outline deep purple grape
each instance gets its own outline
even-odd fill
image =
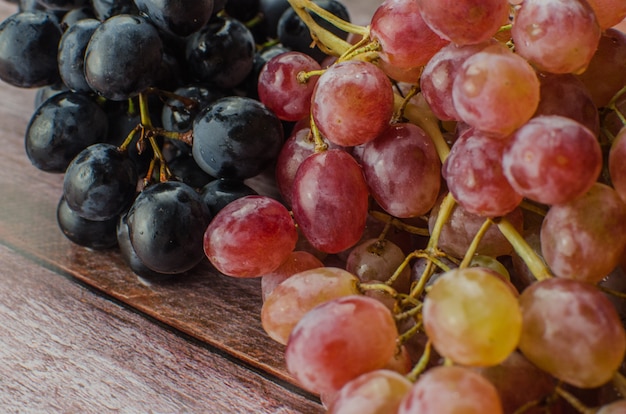
[[[105,112],[89,95],[69,91],[56,94],[39,106],[32,116],[27,127],[25,137],[25,148],[28,157],[35,167],[44,171],[55,172],[64,172],[73,158],[89,145],[106,141],[108,122]]]
[[[203,187],[201,191],[201,196],[214,217],[224,206],[237,199],[250,195],[258,195],[258,193],[241,181],[237,180],[223,179],[219,179],[210,182]]]
[[[132,246],[140,260],[150,269],[158,273],[177,274],[185,272],[193,268],[205,257],[203,249],[203,237],[210,220],[210,214],[207,207],[195,190],[182,182],[166,181],[149,186],[138,195],[128,212],[127,222]]]
[[[116,229],[117,217],[108,220],[100,221],[96,221],[88,220],[80,216],[68,206],[63,196],[57,206],[57,222],[64,235],[71,241],[76,244],[93,249],[107,249],[116,246],[117,242]]]
[[[209,20],[213,12],[214,3],[213,0],[195,0],[191,1],[169,0],[133,0],[139,11],[146,15],[151,22],[158,28],[166,33],[178,36],[185,37],[200,30]]]
[[[91,0],[93,10],[97,19],[104,21],[114,16],[122,14],[137,14],[138,10],[133,0]]]
[[[239,21],[228,17],[215,17],[204,28],[188,37],[185,54],[190,76],[198,82],[211,83],[223,88],[232,88],[243,82],[252,69],[255,49],[255,43],[253,35],[247,27]]]
[[[170,131],[181,132],[186,132],[192,128],[194,118],[201,109],[220,98],[227,96],[227,92],[219,88],[201,84],[194,84],[180,87],[173,91],[174,94],[187,98],[193,99],[196,103],[193,107],[189,107],[182,101],[172,98],[167,100],[163,107],[161,115],[162,127]]]
[[[64,176],[63,190],[64,196],[69,207],[82,217],[91,220],[108,220],[117,216],[127,209],[135,196],[138,178],[136,169],[129,157],[112,144],[98,143],[88,147],[76,156],[69,165]]]
[[[7,83],[17,87],[28,88],[44,86],[56,83],[60,79],[57,64],[57,47],[62,34],[58,21],[52,14],[40,11],[20,12],[10,16],[0,23],[0,79]]]
[[[163,44],[156,28],[143,17],[128,15],[117,15],[105,21],[97,28],[88,44],[85,54],[84,70],[87,82],[92,89],[107,99],[116,100],[124,100],[137,95],[155,82],[162,61],[163,51]]]
[[[312,49],[311,45],[313,41],[308,28],[292,8],[288,8],[282,15],[277,25],[277,31],[278,37],[284,46],[293,50],[308,54],[319,62],[323,61],[327,56],[323,51],[316,47]],[[349,13],[346,7],[340,2],[336,0],[313,0],[317,5],[330,12],[334,15],[346,21],[350,21]],[[325,28],[341,38],[346,39],[348,34],[317,16],[313,14],[313,19],[321,26]]]
[[[268,167],[277,157],[283,142],[283,131],[282,124],[272,112],[258,101],[245,97],[232,96],[220,99],[207,107],[195,118],[193,129],[193,144],[192,148],[193,156],[200,167],[212,176],[220,178],[244,179],[256,176]]]
[[[96,29],[101,23],[95,19],[83,19],[70,26],[64,33],[60,41],[57,59],[58,61],[59,73],[63,82],[71,90],[89,93],[93,91],[85,79],[84,68],[84,60],[86,48],[89,41]]]

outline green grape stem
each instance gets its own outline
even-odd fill
[[[481,227],[474,237],[471,243],[466,252],[462,262],[459,267],[464,268],[469,266],[482,239],[493,223],[492,219],[486,219],[483,223]]]

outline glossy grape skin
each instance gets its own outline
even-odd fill
[[[197,0],[185,2],[170,0],[133,0],[139,11],[146,15],[153,24],[161,30],[167,33],[182,37],[186,37],[200,30],[209,20],[213,12],[213,8],[214,4],[213,0]]]
[[[346,147],[358,145],[371,141],[386,129],[393,113],[393,95],[391,83],[385,74],[375,65],[366,61],[350,60],[332,65],[321,75],[316,84],[312,99],[311,113],[316,125],[324,137],[335,144]],[[367,122],[362,121],[367,118]]]
[[[135,167],[127,155],[118,150],[115,146],[104,143],[98,143],[88,147],[76,156],[72,161],[65,172],[63,186],[63,193],[68,206],[82,217],[91,220],[108,220],[117,216],[127,209],[134,198],[138,177]]]
[[[451,43],[439,49],[435,55],[426,63],[421,74],[420,83],[422,94],[431,109],[437,118],[441,120],[456,120],[460,119],[459,115],[454,107],[452,96],[452,89],[455,77],[460,69],[463,62],[470,56],[486,47],[489,43],[486,42],[478,44],[461,46]]]
[[[351,295],[355,295],[359,293],[358,287],[359,281],[357,277],[344,269],[333,267],[317,267],[294,274],[275,287],[266,297],[261,310],[261,322],[266,333],[273,339],[282,344],[287,344],[291,332],[300,319],[309,311],[318,305],[335,298]]]
[[[292,203],[292,196],[293,184],[298,168],[306,158],[315,152],[315,144],[311,135],[311,131],[309,127],[295,130],[283,145],[277,158],[275,170],[276,172],[276,183],[279,191],[285,203],[290,207]]]
[[[601,33],[595,14],[587,2],[579,0],[525,0],[516,13],[511,33],[518,54],[529,61],[540,70],[553,73],[580,73],[586,68],[598,45]]]
[[[255,49],[254,37],[250,31],[242,22],[228,17],[217,17],[212,19],[199,31],[186,38],[185,60],[190,77],[198,82],[213,84],[221,88],[229,89],[238,85],[244,81],[253,68],[253,61]]]
[[[109,249],[115,247],[117,243],[116,231],[117,217],[108,220],[100,221],[96,221],[88,220],[80,216],[68,206],[63,196],[57,206],[56,216],[59,227],[63,233],[69,240],[78,245],[97,250]]]
[[[127,220],[127,213],[122,213],[119,218],[116,229],[117,243],[123,260],[136,275],[146,281],[161,281],[172,278],[175,275],[155,272],[146,266],[137,255],[131,243]]]
[[[175,274],[184,273],[197,265],[205,257],[202,246],[204,232],[210,220],[210,213],[196,191],[187,185],[180,182],[168,181],[154,184],[145,189],[138,195],[127,214],[127,222],[132,246],[140,260],[150,269],[158,273]]]
[[[396,337],[398,333],[391,312],[378,300],[358,295],[351,295],[334,299],[317,306],[306,314],[295,326],[289,338],[285,355],[288,370],[304,388],[317,393],[331,393],[337,391],[349,381],[367,372],[382,368],[393,355],[396,347]]]
[[[441,184],[441,163],[433,142],[427,134],[420,128],[413,124],[407,123],[395,123],[389,127],[374,140],[365,144],[361,162],[367,184],[373,197],[384,210],[395,217],[403,218],[416,217],[427,213],[433,206],[438,197]]]
[[[54,84],[59,80],[57,61],[57,45],[62,35],[58,22],[51,14],[39,11],[19,12],[8,17],[0,23],[0,79],[5,82],[14,86],[24,88],[31,88]]]
[[[500,399],[494,386],[479,374],[461,366],[439,366],[429,370],[420,377],[404,398],[397,413],[402,414],[412,414],[416,413],[423,414],[458,413],[469,414],[503,414]]]
[[[467,58],[463,63],[453,83],[452,93],[454,106],[461,120],[473,127],[485,132],[505,137],[529,120],[536,110],[540,97],[540,84],[534,68],[518,54],[512,52],[502,44],[497,43],[487,47]]]
[[[626,348],[626,335],[622,324],[612,303],[594,286],[588,283],[564,278],[551,278],[534,284],[523,291],[520,297],[520,305],[523,316],[523,328],[519,346],[523,354],[534,364],[562,381],[580,388],[595,388],[609,381],[622,362]]]
[[[506,141],[501,139],[495,139],[474,129],[469,129],[456,141],[452,147],[449,155],[443,163],[442,173],[450,192],[458,203],[471,213],[486,217],[493,217],[506,215],[518,206],[522,200],[522,196],[512,187],[504,174],[502,166],[502,155],[506,146]]]
[[[269,166],[277,157],[283,142],[283,128],[279,119],[267,108],[261,103],[250,98],[234,96],[219,99],[203,109],[194,120],[193,129],[194,138],[192,148],[193,157],[201,168],[211,175],[218,178],[244,179],[256,176]]]
[[[275,270],[262,276],[261,285],[262,298],[264,302],[278,285],[295,274],[308,270],[320,268],[324,267],[324,264],[315,256],[313,254],[306,251],[293,251],[285,261]]]
[[[274,270],[284,262],[295,247],[297,239],[297,232],[293,221],[287,209],[277,201],[265,196],[247,196],[238,199],[225,206],[213,219],[205,231],[203,244],[205,254],[218,271],[227,275],[235,277],[259,277]]]
[[[288,7],[282,14],[277,23],[276,29],[277,37],[284,46],[292,50],[308,54],[320,63],[328,56],[317,47],[311,47],[313,40],[310,35],[310,31],[291,7]],[[338,17],[346,21],[350,22],[350,17],[348,10],[344,4],[336,0],[313,0],[317,5]],[[342,39],[346,39],[348,34],[314,14],[312,14],[313,19],[320,25]]]
[[[178,99],[170,98],[163,107],[160,119],[164,128],[170,131],[185,132],[192,129],[195,116],[204,108],[218,99],[226,97],[228,93],[222,89],[202,84],[190,84],[192,85],[182,86],[172,91],[176,95],[191,99],[196,102],[194,106],[190,107]]]
[[[397,410],[403,397],[409,390],[413,384],[407,378],[400,374],[390,370],[382,369],[369,372],[360,376],[344,385],[334,398],[332,403],[328,409],[328,413],[333,414],[384,414],[394,412]]]
[[[217,214],[222,209],[231,202],[243,197],[251,195],[258,195],[256,191],[241,181],[228,179],[218,179],[210,182],[203,186],[200,192],[202,199],[206,204],[213,216]]]
[[[513,134],[502,156],[502,168],[507,179],[516,192],[527,198],[545,204],[562,204],[579,197],[589,190],[598,178],[602,167],[602,152],[599,142],[590,130],[576,121],[557,115],[543,115],[532,119]]]
[[[64,172],[73,158],[89,145],[105,141],[107,136],[108,122],[105,112],[91,97],[85,94],[68,91],[54,95],[38,107],[32,116],[26,129],[25,144],[26,152],[28,157],[35,167],[44,171],[53,172]]]
[[[553,272],[560,277],[595,283],[599,282],[617,266],[626,246],[626,205],[612,187],[596,182],[585,194],[567,203],[552,206],[544,218],[541,228],[541,251],[546,262]]]
[[[311,98],[318,76],[311,77],[303,84],[298,79],[298,74],[322,69],[319,63],[304,53],[292,51],[280,54],[269,60],[262,68],[258,80],[258,89],[259,99],[282,120],[289,121],[297,121],[307,116],[310,112]]]
[[[423,314],[424,328],[433,345],[442,356],[448,357],[457,363],[468,366],[487,366],[499,364],[507,358],[517,347],[522,327],[522,316],[518,307],[517,298],[506,283],[490,269],[479,267],[469,267],[450,270],[437,279],[428,293],[424,302]]]
[[[406,71],[426,65],[436,52],[450,42],[441,38],[428,27],[422,18],[416,1],[404,0],[385,0],[376,10],[371,18],[370,27],[372,39],[378,41],[381,47],[380,58],[386,65],[382,67],[391,66]],[[407,78],[395,79],[401,81],[413,82],[417,79]],[[393,78],[393,73],[387,73]]]
[[[116,15],[102,23],[93,34],[86,49],[84,67],[86,81],[93,90],[108,99],[115,100],[123,100],[136,96],[154,83],[163,57],[163,44],[156,28],[143,17],[130,15]]]
[[[540,82],[540,101],[536,111],[534,117],[541,115],[559,115],[567,117],[577,121],[586,126],[597,137],[600,132],[600,125],[599,112],[588,89],[582,81],[574,75],[570,74],[560,74],[540,73],[538,75]]]
[[[314,248],[327,253],[337,253],[355,245],[363,234],[368,213],[368,190],[361,168],[351,156],[343,150],[332,149],[311,155],[301,165],[296,174],[292,196],[292,206],[294,217],[304,235]]]
[[[91,0],[91,4],[96,17],[99,21],[104,21],[114,16],[122,14],[137,14],[138,10],[133,0]]]
[[[101,23],[95,19],[83,19],[70,26],[63,34],[60,40],[57,61],[58,59],[59,73],[64,83],[69,89],[87,93],[93,92],[85,78],[84,69],[84,57],[88,42],[96,29]]]
[[[505,0],[466,0],[462,1],[446,0],[416,0],[423,18],[430,28],[442,37],[458,45],[474,44],[484,42],[493,36],[501,26],[508,22],[509,14],[509,3]]]
[[[626,61],[626,34],[619,30],[610,28],[604,31],[601,36],[597,47],[585,71],[577,75],[586,87],[589,92],[595,105],[600,108],[605,107],[626,83],[626,74],[621,69]]]

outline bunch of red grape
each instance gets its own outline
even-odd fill
[[[626,138],[626,34],[613,27],[626,18],[626,0],[384,0],[365,28],[351,23],[344,7],[335,0],[188,2],[137,0],[117,3],[118,9],[103,1],[41,1],[0,23],[0,79],[20,87],[41,87],[42,95],[26,133],[26,152],[36,168],[65,175],[58,215],[60,227],[73,242],[96,249],[118,246],[132,270],[151,281],[190,272],[206,258],[220,273],[237,278],[262,278],[261,323],[269,336],[285,346],[286,368],[304,388],[318,395],[331,413],[453,413],[625,412],[626,294]],[[266,192],[253,190],[248,183],[269,173],[274,188]]]

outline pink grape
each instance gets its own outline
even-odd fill
[[[382,414],[396,412],[403,397],[407,394],[413,383],[401,374],[389,370],[381,369],[366,373],[358,377],[344,385],[334,399],[328,410],[328,414]]]
[[[500,364],[517,348],[522,326],[522,316],[519,309],[517,299],[510,287],[492,270],[480,267],[469,267],[453,269],[441,275],[432,286],[425,299],[423,310],[423,320],[426,333],[439,353],[457,363],[468,366],[486,366]]]
[[[626,205],[612,187],[596,182],[586,194],[567,203],[552,206],[544,218],[540,234],[542,255],[551,270],[560,277],[595,283],[599,282],[618,265],[626,246]]]
[[[620,23],[626,16],[626,3],[622,0],[587,0],[587,3],[590,5],[594,12],[598,21],[599,25],[602,30],[608,29]]]
[[[524,405],[533,401],[540,400],[553,393],[557,381],[549,374],[536,367],[525,357],[520,352],[516,351],[509,355],[509,357],[500,364],[488,367],[477,368],[476,371],[489,380],[496,387],[502,403],[504,413],[514,413]],[[544,414],[544,407],[538,407],[524,412],[528,414]],[[553,412],[561,412],[557,410]]]
[[[598,45],[601,33],[596,16],[586,0],[524,0],[516,13],[511,33],[515,46],[516,53],[528,60],[540,70],[553,73],[580,73],[587,67]]]
[[[223,208],[213,219],[205,231],[204,240],[204,250],[207,257],[217,270],[229,276],[242,277],[259,277],[276,269],[286,260],[295,247],[297,239],[297,232],[292,218],[288,210],[276,200],[265,196],[246,196],[232,202]]]
[[[275,287],[265,300],[261,310],[261,321],[264,329],[271,338],[282,344],[286,344],[293,328],[304,315],[316,306],[331,299],[343,296],[359,294],[358,286],[359,281],[357,277],[343,269],[331,267],[320,267],[296,273]]]
[[[478,43],[480,44],[460,46],[451,43],[440,49],[428,62],[424,67],[420,80],[420,85],[422,93],[436,117],[441,120],[456,120],[460,119],[459,115],[454,107],[452,96],[452,88],[454,80],[463,62],[470,56],[486,47],[491,42]]]
[[[406,256],[400,247],[388,240],[370,239],[354,247],[348,257],[346,264],[346,270],[356,275],[361,282],[377,281],[386,282],[403,262]],[[400,275],[392,285],[397,290],[404,293],[408,293],[410,285],[410,268],[406,267]]]
[[[622,69],[626,62],[626,34],[619,30],[615,29],[607,29],[602,35],[597,48],[584,72],[577,75],[586,87],[594,102],[597,107],[605,107],[626,83],[626,73]]]
[[[589,128],[595,136],[599,136],[600,128],[599,112],[588,89],[582,81],[574,75],[570,74],[561,74],[539,73],[540,86],[540,102],[534,116],[545,115],[561,115],[577,121]]]
[[[601,406],[595,414],[621,414],[626,413],[626,399],[621,399],[611,403]]]
[[[479,130],[492,134],[506,137],[530,119],[538,107],[540,96],[540,84],[534,68],[523,58],[500,43],[496,43],[487,47],[467,58],[463,63],[453,83],[452,94],[454,106],[461,120]]]
[[[260,101],[275,113],[278,118],[287,121],[297,121],[309,114],[311,98],[318,76],[312,76],[305,82],[299,82],[298,73],[321,70],[320,64],[310,56],[300,52],[290,51],[278,55],[272,58],[264,65],[259,74],[258,81],[258,93]]]
[[[502,155],[502,166],[504,174],[515,191],[525,197],[543,204],[562,204],[579,197],[589,190],[599,177],[603,163],[602,152],[599,142],[590,130],[578,122],[560,115],[544,115],[535,117],[516,131],[512,136]]]
[[[467,368],[459,366],[438,366],[427,371],[420,377],[404,398],[397,413],[402,414],[433,414],[452,413],[475,414],[503,414],[502,405],[496,389],[490,382],[479,374]]]
[[[502,155],[506,146],[507,142],[501,139],[495,139],[475,129],[469,129],[454,143],[448,156],[443,164],[442,173],[450,192],[458,203],[470,213],[486,217],[504,216],[516,208],[522,202],[522,197],[511,185],[504,174],[502,163]]]
[[[379,43],[382,49],[379,55],[384,64],[383,69],[390,66],[403,71],[410,71],[411,69],[423,67],[441,47],[445,46],[449,41],[442,39],[429,28],[422,19],[417,3],[412,0],[386,0],[377,8],[372,17],[370,25],[370,36]],[[414,83],[418,78],[402,78],[395,80]],[[389,73],[392,78],[394,73]]]
[[[442,37],[449,40],[458,45],[474,44],[483,42],[494,36],[500,27],[508,22],[509,16],[509,4],[507,0],[417,0],[422,17],[431,28]]]
[[[327,253],[337,253],[355,245],[363,234],[368,213],[368,189],[360,165],[346,152],[337,148],[310,155],[300,166],[294,180],[292,199],[294,217],[304,235],[314,248]]]
[[[271,272],[262,276],[261,283],[262,298],[264,302],[269,295],[280,283],[297,273],[307,270],[319,268],[324,266],[320,260],[311,253],[304,251],[293,251],[283,263],[278,268]]]
[[[614,307],[604,294],[591,284],[575,280],[560,278],[551,278],[533,284],[522,292],[519,300],[523,318],[523,328],[519,346],[521,351],[533,364],[557,378],[569,384],[582,388],[592,388],[600,386],[609,381],[622,362],[626,348],[626,335],[622,324]]]
[[[441,232],[439,240],[439,248],[456,258],[462,258],[469,247],[474,237],[484,222],[485,218],[469,212],[462,206],[457,204],[453,208],[450,218],[444,225]],[[513,251],[512,246],[495,226],[491,226],[483,237],[475,253],[494,257],[507,255],[511,255]],[[521,210],[519,207],[504,216],[521,234],[524,224],[524,218]],[[433,231],[441,200],[441,198],[435,206],[429,215],[429,228],[431,232]]]
[[[394,100],[391,82],[382,70],[372,63],[356,60],[350,60],[337,63],[328,68],[319,78],[313,93],[311,113],[316,125],[324,137],[335,144],[346,147],[359,145],[374,139],[389,125],[394,109]]]
[[[334,299],[319,305],[307,313],[297,324],[290,335],[285,355],[288,370],[304,388],[312,392],[323,394],[333,393],[341,389],[345,384],[361,375],[384,367],[396,350],[396,338],[398,334],[392,313],[381,303],[375,299],[357,295],[353,295]]]
[[[427,213],[433,206],[438,196],[441,185],[441,162],[431,138],[419,127],[410,123],[397,123],[390,126],[374,140],[366,144],[363,151],[361,163],[370,193],[382,208],[391,215],[401,218],[415,217]]]

